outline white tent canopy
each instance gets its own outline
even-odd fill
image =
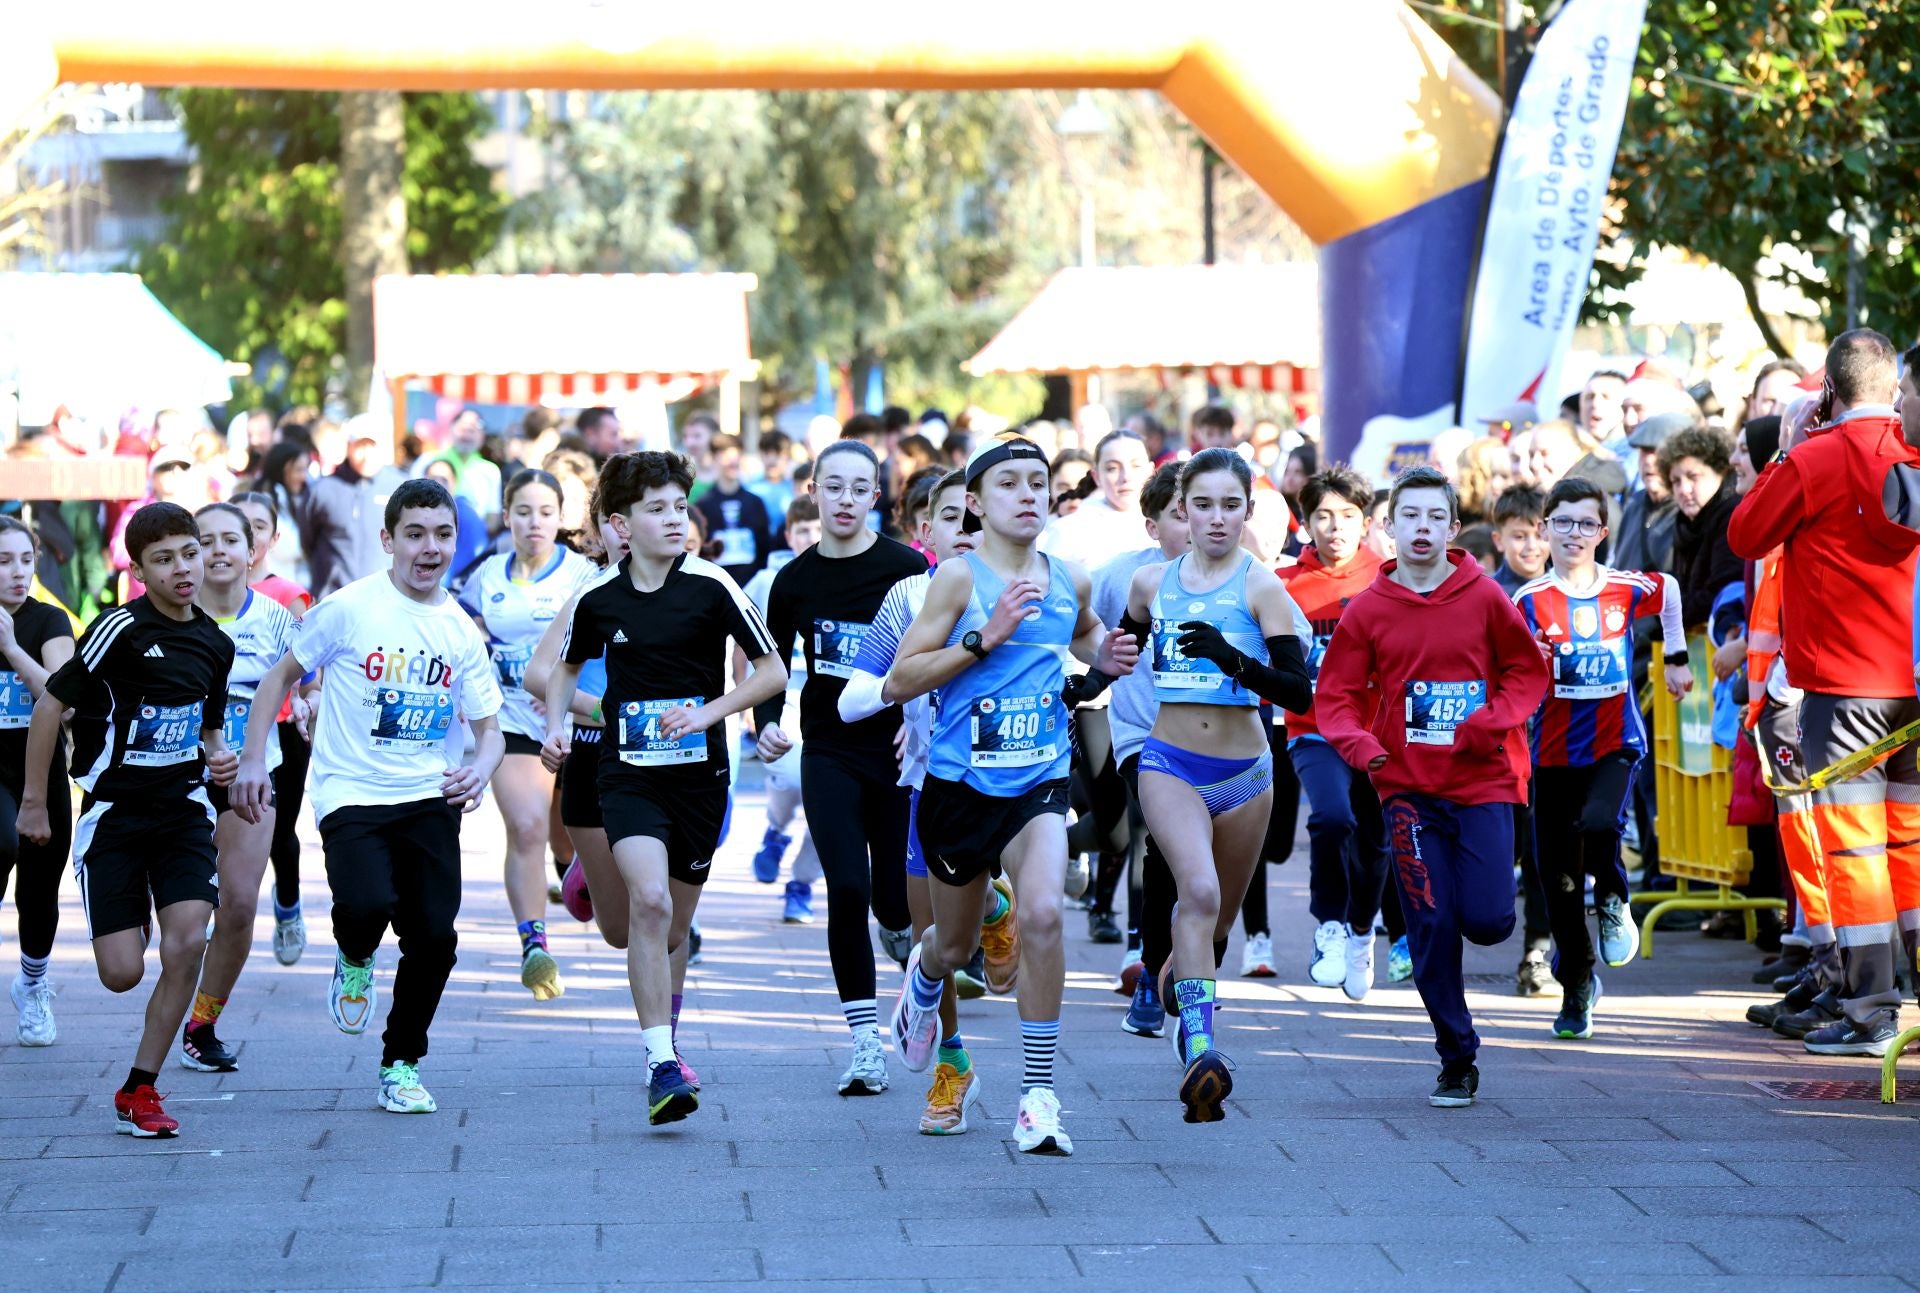
[[[0,396],[11,388],[19,400],[18,418],[23,425],[43,424],[61,403],[93,421],[111,421],[131,407],[150,413],[165,408],[193,409],[232,397],[228,362],[175,318],[134,274],[0,273]]]

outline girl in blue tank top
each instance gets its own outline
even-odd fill
[[[1161,975],[1162,997],[1180,1012],[1174,1038],[1183,1073],[1180,1092],[1188,1122],[1218,1121],[1232,1085],[1229,1066],[1213,1047],[1216,945],[1224,946],[1259,858],[1272,805],[1273,761],[1257,709],[1263,698],[1300,713],[1312,699],[1302,646],[1295,634],[1296,609],[1279,579],[1239,546],[1252,505],[1250,468],[1233,450],[1212,449],[1195,456],[1181,473],[1180,501],[1189,522],[1191,550],[1172,561],[1143,567],[1133,576],[1124,628],[1147,641],[1158,715],[1138,762],[1138,792],[1147,825],[1166,857],[1178,890],[1171,956]]]

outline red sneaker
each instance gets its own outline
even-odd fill
[[[114,1099],[118,1133],[144,1138],[170,1138],[178,1134],[179,1122],[166,1113],[162,1105],[163,1097],[150,1085],[141,1085],[132,1093],[116,1092]]]

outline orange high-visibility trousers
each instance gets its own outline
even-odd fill
[[[1806,926],[1809,940],[1815,945],[1832,944],[1835,938],[1827,889],[1826,864],[1812,818],[1813,801],[1810,794],[1775,795],[1778,810],[1777,827],[1784,865],[1793,884],[1802,923]],[[1775,781],[1796,785],[1809,775],[1799,745],[1800,701],[1784,704],[1768,696],[1755,723],[1762,755]]]

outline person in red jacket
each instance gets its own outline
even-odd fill
[[[1379,802],[1367,777],[1344,761],[1320,733],[1313,709],[1286,719],[1288,750],[1309,805],[1307,828],[1310,844],[1309,911],[1317,925],[1308,975],[1319,986],[1341,985],[1349,999],[1362,1000],[1373,981],[1373,928],[1379,912],[1388,864]],[[1348,602],[1374,582],[1382,560],[1363,544],[1374,489],[1367,479],[1348,467],[1338,466],[1309,478],[1299,494],[1312,542],[1296,564],[1277,572],[1312,627],[1307,670],[1315,678]]]
[[[1727,540],[1736,555],[1756,560],[1784,546],[1782,625],[1788,682],[1806,692],[1801,713],[1802,756],[1808,769],[1822,770],[1920,719],[1911,651],[1916,560],[1920,531],[1889,517],[1882,498],[1893,468],[1920,465],[1920,452],[1906,443],[1893,404],[1898,386],[1895,348],[1881,333],[1859,328],[1842,334],[1830,345],[1820,401],[1805,401],[1790,414],[1783,449],[1758,477],[1731,518]],[[1806,1034],[1804,1045],[1815,1054],[1883,1056],[1897,1032],[1900,999],[1893,949],[1895,929],[1920,926],[1920,745],[1910,740],[1873,768],[1813,792],[1811,816],[1827,860],[1830,912],[1842,958],[1841,1019]]]
[[[1460,528],[1457,494],[1443,475],[1427,467],[1403,472],[1392,489],[1388,517],[1399,557],[1384,564],[1372,585],[1350,601],[1323,659],[1315,699],[1320,732],[1351,767],[1368,769],[1381,800],[1414,963],[1414,980],[1435,1028],[1442,1075],[1429,1100],[1435,1108],[1472,1105],[1478,1088],[1477,1044],[1462,978],[1462,939],[1486,946],[1502,942],[1514,931],[1513,804],[1526,802],[1530,765],[1526,725],[1549,686],[1548,664],[1519,612],[1469,553],[1447,550]]]

